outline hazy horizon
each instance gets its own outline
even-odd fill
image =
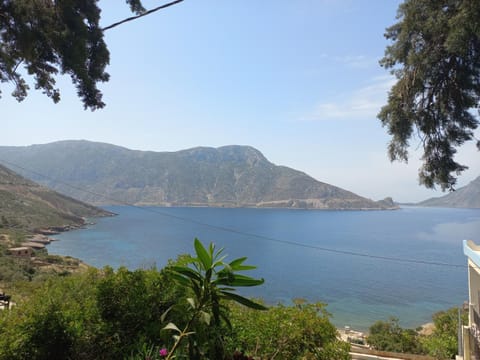
[[[62,140],[54,141],[47,143],[43,143],[24,145],[11,145],[14,146],[24,146],[41,145],[53,143],[57,142],[72,141],[84,141],[102,143],[125,148],[130,150],[141,151],[152,151],[154,150],[142,149],[134,149],[123,146],[118,144],[114,144],[103,142],[97,141],[93,141],[86,139],[64,139]],[[211,146],[201,145],[190,148],[174,150],[172,151],[179,151],[186,150],[199,147],[206,148],[219,148],[223,146],[252,146],[247,144],[228,144],[220,146]],[[316,178],[307,172],[302,169],[289,166],[289,167],[299,171],[303,172],[319,181],[332,185],[342,187],[339,185],[334,183],[330,183],[321,179]],[[347,188],[343,188],[343,189],[354,192],[358,195],[375,200],[375,201],[384,199],[386,197],[394,197],[387,194],[384,198],[371,198],[361,193],[357,193],[351,189]],[[404,201],[397,199],[393,198],[395,202],[406,203],[415,203],[429,199],[425,198],[419,200],[413,201]],[[265,157],[265,155],[262,150],[254,147],[256,149],[262,153]],[[275,165],[279,165],[286,166],[286,165],[279,163],[274,163]],[[437,196],[442,196],[448,193],[444,193],[438,192],[441,193]],[[267,155],[266,157],[268,161],[272,162]],[[153,151],[156,152],[164,152],[162,151]],[[16,170],[13,167],[12,170]],[[170,151],[164,151],[167,152],[172,152]]]

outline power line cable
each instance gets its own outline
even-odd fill
[[[337,254],[343,255],[360,257],[378,260],[405,263],[448,267],[453,268],[468,268],[469,265],[448,263],[428,260],[396,257],[357,252],[301,243],[289,240],[280,239],[268,236],[256,234],[218,225],[214,225],[193,219],[164,212],[158,210],[153,208],[140,206],[106,196],[106,195],[97,193],[81,187],[75,186],[63,181],[59,180],[9,161],[0,158],[0,162],[20,169],[24,171],[49,180],[55,183],[61,184],[72,189],[86,193],[115,203],[121,205],[127,206],[175,219],[214,229],[220,231],[227,232],[243,236],[284,244]]]
[[[138,15],[127,18],[112,24],[101,29],[105,32],[105,31],[126,23],[148,15],[162,9],[172,6],[181,2],[185,0],[176,0],[169,3],[164,4],[150,10],[148,10]]]

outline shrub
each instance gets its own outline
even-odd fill
[[[367,338],[367,343],[377,350],[417,354],[423,354],[424,352],[423,348],[419,340],[419,337],[416,331],[411,329],[404,329],[398,325],[399,320],[393,317],[386,321],[378,321],[371,326],[369,330],[369,335]]]
[[[121,359],[138,347],[138,344],[158,342],[160,336],[162,311],[178,299],[175,284],[168,272],[154,269],[132,271],[122,268],[117,271],[107,268],[104,272],[92,268],[85,274],[51,278],[40,287],[33,290],[27,301],[15,307],[10,311],[0,312],[0,360],[33,359]],[[175,319],[177,314],[172,311],[172,315]]]
[[[458,339],[457,335],[458,327],[458,308],[451,308],[445,311],[441,311],[434,314],[432,318],[435,326],[435,328],[432,334],[422,339],[422,343],[428,355],[432,356],[438,359],[451,359],[457,354],[458,344]],[[468,312],[464,309],[461,315],[463,325],[468,324]]]
[[[328,359],[348,359],[349,345],[337,340],[337,330],[329,320],[330,316],[323,303],[310,304],[306,303],[293,306],[278,305],[270,308],[266,311],[253,314],[251,310],[238,306],[231,306],[231,318],[233,330],[229,345],[230,351],[241,350],[250,355],[261,358],[299,359],[305,358]]]

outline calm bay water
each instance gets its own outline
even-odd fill
[[[480,209],[444,209],[407,207],[397,211],[315,211],[268,209],[161,208],[107,207],[119,215],[111,218],[94,219],[97,223],[88,229],[64,233],[58,236],[60,240],[49,245],[49,252],[53,254],[71,255],[97,267],[122,265],[132,269],[155,265],[160,268],[179,254],[193,252],[193,240],[196,236],[205,243],[213,242],[219,247],[224,247],[229,259],[248,256],[248,263],[259,267],[249,275],[265,278],[265,284],[260,287],[240,290],[243,295],[263,298],[267,303],[274,304],[281,302],[288,304],[295,298],[304,298],[312,302],[326,302],[337,326],[349,325],[364,330],[375,321],[393,316],[400,318],[403,326],[415,327],[429,321],[434,312],[462,304],[468,297],[466,259],[462,252],[462,239],[471,239],[480,243]],[[463,265],[454,267],[395,261],[332,252],[327,249],[380,256]]]

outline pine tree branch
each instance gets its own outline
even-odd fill
[[[162,9],[166,8],[184,1],[185,0],[176,0],[171,2],[157,7],[147,11],[139,15],[130,17],[118,22],[112,24],[108,26],[103,28],[102,31],[105,31],[118,26],[124,23],[135,20],[142,17],[150,14]]]

